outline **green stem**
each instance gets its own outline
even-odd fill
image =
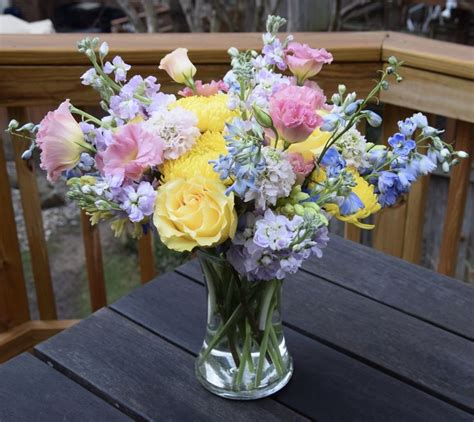
[[[266,324],[259,352],[259,357],[255,379],[255,388],[259,388],[258,387],[261,381],[265,359],[267,351],[270,330],[274,305],[272,302],[268,308],[268,312],[266,320]],[[273,289],[271,289],[273,294]]]
[[[70,111],[73,113],[80,115],[93,122],[100,126],[109,127],[111,127],[105,124],[100,120],[88,113],[71,105],[70,107]]]
[[[237,386],[241,384],[247,361],[247,357],[249,353],[249,352],[251,337],[248,324],[246,321],[245,328],[245,338],[243,347],[242,356],[239,368],[236,379],[236,384]]]

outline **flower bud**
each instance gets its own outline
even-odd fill
[[[239,50],[238,49],[234,47],[230,47],[227,51],[228,54],[232,57],[234,57],[238,55],[239,54]]]
[[[107,55],[109,51],[109,47],[107,43],[108,42],[103,42],[100,47],[99,50],[100,57],[103,58]]]
[[[443,162],[442,166],[442,170],[447,173],[448,172],[449,172],[450,167],[448,162],[446,161],[444,162]]]
[[[32,152],[31,148],[27,150],[26,150],[22,153],[21,158],[24,160],[29,160],[32,156]]]
[[[274,126],[273,123],[271,116],[261,108],[255,105],[253,105],[253,109],[254,115],[258,123],[264,128],[271,128]]]
[[[370,111],[366,112],[365,114],[368,124],[373,127],[377,127],[381,125],[382,121],[382,120],[381,116],[380,116],[374,112]]]
[[[358,103],[356,102],[349,104],[345,109],[344,111],[346,115],[351,115],[356,112],[358,107]]]
[[[11,131],[17,129],[19,125],[19,122],[17,120],[13,119],[9,122],[7,129],[9,131]]]
[[[295,204],[294,206],[293,204],[294,211],[297,215],[302,216],[304,216],[305,210],[303,206],[299,204]]]
[[[196,72],[196,68],[193,64],[189,59],[187,54],[188,50],[184,48],[177,48],[172,52],[166,55],[160,62],[159,69],[165,70],[168,74],[175,82],[187,84],[194,76]]]
[[[341,102],[341,95],[339,94],[333,94],[331,98],[332,103],[335,105],[339,106]]]
[[[470,155],[464,151],[457,151],[456,154],[459,158],[466,158]]]
[[[388,59],[388,63],[393,66],[394,66],[398,65],[398,61],[396,57],[394,56],[390,56]]]
[[[449,150],[447,148],[443,148],[440,152],[440,155],[445,158],[449,156],[450,154]]]
[[[338,91],[341,96],[346,92],[346,86],[343,84],[339,84],[338,87]]]

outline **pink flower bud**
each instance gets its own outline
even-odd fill
[[[189,59],[187,54],[188,50],[184,48],[177,48],[172,52],[166,55],[160,62],[159,69],[165,70],[168,74],[175,82],[180,83],[185,83],[194,77],[196,72],[196,68]]]
[[[286,59],[288,66],[293,74],[297,77],[298,81],[301,82],[319,73],[323,65],[331,63],[333,59],[332,55],[324,49],[311,49],[308,45],[295,42],[291,42],[286,50]]]

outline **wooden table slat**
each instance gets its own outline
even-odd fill
[[[104,308],[72,328],[37,346],[34,351],[38,356],[137,420],[175,420],[216,421],[228,420],[237,421],[262,420],[307,420],[301,416],[275,401],[266,399],[251,403],[228,401],[208,393],[197,381],[194,374],[194,360],[193,356],[109,309]],[[181,309],[173,309],[178,313]]]
[[[278,400],[292,408],[312,418],[319,420],[421,420],[470,420],[472,417],[458,409],[356,360],[299,333],[287,328],[286,338],[295,363],[295,373],[289,385],[276,396]],[[168,273],[141,289],[137,290],[111,306],[115,310],[170,341],[195,354],[199,351],[205,330],[206,316],[205,290],[203,286],[176,273]],[[191,275],[199,274],[196,260],[184,267],[186,272]]]
[[[341,350],[394,375],[412,384],[474,413],[474,396],[473,391],[474,369],[474,342],[429,324],[397,310],[372,300],[308,273],[301,271],[288,279],[284,287],[283,316],[285,324]],[[194,278],[198,281],[202,280],[198,262],[192,261],[177,270]]]
[[[311,273],[358,292],[451,331],[474,340],[474,288],[467,284],[396,258],[383,254],[365,246],[346,241],[338,236],[332,236],[322,259],[314,259],[306,261],[303,268]]]
[[[34,357],[28,354],[23,354],[0,366],[0,421],[5,422],[15,421],[28,422],[40,422],[63,421],[77,422],[88,421],[112,421],[117,422],[130,420],[130,418],[91,393]]]

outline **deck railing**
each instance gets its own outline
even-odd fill
[[[448,118],[446,138],[456,141],[456,148],[474,154],[472,132],[474,113],[472,102],[474,91],[474,48],[429,40],[391,32],[365,33],[300,33],[297,38],[314,46],[323,46],[333,53],[335,61],[318,75],[318,82],[328,94],[335,91],[340,81],[345,81],[349,89],[364,95],[370,91],[378,70],[392,54],[406,63],[400,73],[407,77],[402,84],[392,84],[389,91],[382,91],[380,99],[384,106],[384,138],[396,131],[396,122],[414,110]],[[17,140],[13,143],[18,182],[31,257],[40,321],[31,321],[3,148],[0,140],[0,333],[0,362],[76,321],[58,321],[33,163],[23,161],[20,156],[25,144]],[[28,108],[42,105],[55,106],[67,97],[77,106],[97,105],[98,98],[95,92],[82,86],[78,77],[88,68],[87,60],[75,50],[76,41],[81,37],[77,34],[25,35],[3,36],[0,42],[0,108],[6,108],[8,117],[23,122],[28,120]],[[164,72],[158,73],[157,65],[164,54],[180,46],[188,47],[191,60],[198,66],[198,78],[205,80],[220,78],[228,68],[227,48],[232,45],[240,49],[260,48],[259,34],[104,34],[100,37],[109,43],[113,54],[120,54],[139,74],[158,74],[163,91],[176,89]],[[377,216],[373,240],[373,247],[416,263],[420,260],[428,177],[414,186],[406,201],[395,209],[384,211]],[[467,159],[454,169],[451,177],[437,271],[449,275],[454,274],[471,169],[471,159]],[[99,229],[90,225],[87,218],[82,214],[82,228],[92,310],[106,305],[106,299]],[[139,264],[142,282],[147,282],[155,273],[151,239],[149,235],[139,241]],[[345,237],[355,241],[360,241],[360,230],[346,226]]]

